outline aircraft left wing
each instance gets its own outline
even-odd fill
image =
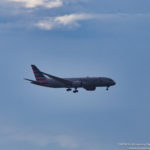
[[[72,81],[67,80],[62,78],[51,75],[43,72],[40,73],[42,73],[50,78],[51,78],[58,81],[63,83],[64,84],[68,86],[72,86]]]

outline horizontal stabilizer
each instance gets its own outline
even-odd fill
[[[41,83],[40,82],[29,79],[24,78],[26,79],[25,80],[29,81],[33,84],[40,85]]]
[[[24,80],[26,80],[32,82],[36,82],[33,80],[24,78]]]

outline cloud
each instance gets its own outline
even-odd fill
[[[50,18],[45,18],[47,19],[43,19],[39,21],[38,22],[33,24],[33,26],[37,27],[41,29],[48,30],[50,30],[55,27],[55,23],[54,19]]]
[[[9,0],[7,1],[19,3],[23,5],[24,7],[29,8],[33,8],[41,6],[44,7],[48,8],[52,8],[61,7],[63,4],[62,0]]]
[[[79,13],[75,13],[73,14],[69,14],[61,16],[51,17],[44,17],[41,19],[35,16],[35,18],[31,17],[25,18],[24,16],[24,20],[17,20],[12,22],[8,20],[7,22],[0,22],[0,31],[2,31],[5,29],[11,29],[16,28],[24,29],[22,28],[31,29],[36,27],[42,30],[64,29],[64,28],[71,29],[76,27],[80,27],[80,25],[82,21],[95,20],[100,23],[101,22],[107,22],[105,23],[112,22],[125,22],[141,20],[150,18],[150,14],[148,13],[141,13],[133,14],[123,13],[97,14]]]
[[[72,10],[78,6],[78,3],[80,6],[80,2],[87,2],[90,0],[1,0],[0,4],[1,3],[6,6],[7,9],[1,9],[0,11],[0,15],[5,14],[8,15],[8,21],[6,17],[5,22],[0,22],[0,30],[4,28],[10,29],[15,28],[30,28],[28,29],[35,28],[35,27],[39,29],[45,30],[62,29],[67,28],[71,29],[80,26],[81,22],[91,20],[96,20],[97,22],[112,21],[132,21],[138,18],[150,17],[150,14],[144,14],[137,13],[133,14],[125,13],[103,13],[97,14],[87,13],[83,13],[79,10],[75,9],[76,11],[75,13],[71,13],[71,9]],[[62,7],[63,5],[63,8],[57,9],[57,12],[55,9],[51,10],[51,16],[45,16],[45,11],[47,15],[48,11],[44,9],[32,9],[35,8],[42,8],[40,7],[49,8],[53,8]],[[9,16],[14,16],[14,20],[9,18],[11,17]],[[60,15],[63,13],[65,15]],[[8,8],[6,4],[8,4]]]
[[[53,17],[48,17],[42,20],[41,20],[35,24],[33,24],[37,27],[42,28],[40,29],[50,30],[54,28],[58,28],[63,26],[74,27],[72,26],[77,26],[79,25],[78,22],[79,21],[93,19],[94,17],[93,15],[87,14],[71,14],[67,15],[54,17],[52,18]]]
[[[61,24],[66,25],[72,24],[76,24],[77,21],[91,19],[93,18],[93,16],[89,14],[69,14],[71,15],[66,15],[57,17],[56,16],[55,21]]]
[[[79,21],[90,20],[92,19],[100,21],[123,21],[131,19],[140,18],[150,17],[150,14],[139,14],[141,13],[134,14],[122,13],[98,14],[90,14],[82,13],[80,14],[71,14],[62,16],[52,17],[47,17],[39,21],[33,25],[41,29],[46,30],[51,30],[57,28],[68,27],[70,28],[79,26]]]

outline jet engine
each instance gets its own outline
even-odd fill
[[[83,88],[89,91],[93,91],[96,90],[96,87],[90,83],[85,83],[87,82],[83,83],[82,84]]]
[[[95,91],[96,89],[96,87],[82,87],[88,91]]]

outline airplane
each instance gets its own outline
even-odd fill
[[[72,90],[73,87],[73,93],[77,93],[78,92],[78,88],[83,88],[88,91],[95,91],[97,87],[106,87],[106,91],[107,89],[108,91],[110,86],[114,86],[116,83],[112,79],[105,77],[91,77],[73,78],[62,78],[45,73],[40,71],[35,65],[31,65],[36,81],[29,79],[24,78],[26,79],[24,80],[30,81],[30,83],[41,86],[55,88],[66,88],[66,92],[67,90],[68,92]]]

